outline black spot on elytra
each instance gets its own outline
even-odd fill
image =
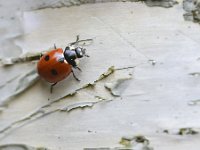
[[[51,74],[55,76],[59,74],[58,73],[55,69],[51,69]]]
[[[44,57],[45,61],[48,61],[50,59],[49,55],[47,55]]]

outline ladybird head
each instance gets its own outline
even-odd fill
[[[76,66],[75,59],[84,57],[84,56],[88,57],[90,56],[86,55],[85,51],[87,50],[81,47],[76,47],[68,46],[65,48],[64,55],[64,56],[67,62],[73,66]]]
[[[87,55],[86,55],[85,51],[87,50],[81,47],[76,47],[75,50],[77,58],[82,58],[84,56],[89,56]]]

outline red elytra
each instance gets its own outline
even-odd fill
[[[40,77],[51,83],[56,83],[66,78],[72,71],[72,66],[66,61],[58,61],[64,57],[63,54],[63,49],[59,48],[56,49],[51,51],[42,56],[37,65],[38,75],[39,73]]]

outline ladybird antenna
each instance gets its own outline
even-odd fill
[[[76,37],[76,41],[68,44],[71,46],[74,45],[77,45],[79,41],[80,38],[78,34]]]
[[[74,44],[77,44],[80,38],[80,36],[78,34],[76,37],[76,43]]]
[[[85,44],[86,46],[85,42],[89,41],[92,42],[94,40],[92,39],[88,39],[80,40],[80,36],[78,34],[76,37],[76,41],[74,42],[69,43],[69,46],[71,46],[79,44],[80,42],[84,42],[84,46]]]

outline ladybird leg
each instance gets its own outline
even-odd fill
[[[90,57],[90,56],[86,54],[83,56],[89,57]]]
[[[91,57],[89,55],[85,54],[83,55],[86,57]]]
[[[82,70],[77,66],[74,68],[77,69],[82,72]]]
[[[73,68],[77,69],[82,72],[82,71],[77,65],[75,61],[73,61],[70,63],[73,67]]]
[[[77,78],[73,70],[71,71],[72,73],[74,78],[78,81],[79,81],[81,80]]]
[[[86,54],[86,50],[87,49],[83,48],[82,49],[83,56],[87,57],[91,57],[90,56]]]
[[[50,93],[54,92],[53,91],[53,87],[58,83],[56,82],[57,83],[53,83],[50,88]]]
[[[55,42],[54,45],[54,49],[57,49],[56,46]]]
[[[41,54],[40,52],[40,59],[43,55],[42,52]]]

